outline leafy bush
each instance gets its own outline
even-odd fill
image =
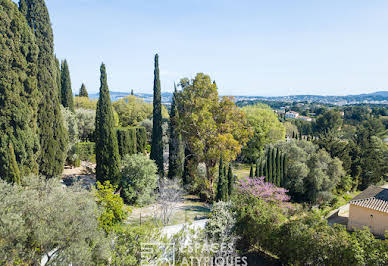
[[[77,96],[75,97],[74,98],[74,107],[77,109],[82,108],[80,109],[96,110],[97,102],[97,100],[96,99],[92,99],[87,97],[81,97]]]
[[[76,144],[77,144],[79,140],[78,133],[78,121],[76,115],[68,108],[66,108],[61,105],[61,111],[63,118],[64,124],[64,128],[67,130],[68,134],[68,142],[66,147],[65,147],[67,152],[66,159],[67,164],[75,166],[78,160],[78,156],[76,152]]]
[[[76,144],[76,151],[79,159],[83,161],[89,161],[95,154],[95,143],[93,142],[80,142]]]
[[[100,227],[104,229],[107,234],[112,231],[114,226],[119,224],[127,217],[128,211],[124,208],[124,204],[123,200],[120,195],[115,193],[117,186],[113,186],[108,180],[103,184],[97,181],[97,189],[95,192],[96,197],[96,201],[98,205],[103,211],[98,218]]]
[[[134,155],[127,155],[123,158],[122,163],[122,169],[121,173],[122,177],[122,195],[124,199],[127,203],[140,205],[144,205],[151,202],[153,200],[154,192],[157,186],[157,180],[158,180],[156,164],[145,155],[141,154],[136,154]]]
[[[81,265],[106,264],[108,256],[108,241],[98,225],[98,219],[99,212],[93,194],[77,186],[66,188],[56,179],[48,179],[32,176],[23,178],[24,186],[13,186],[0,181],[0,265],[7,265],[19,264],[24,265],[39,265],[43,256],[49,256],[49,263],[53,265]]]
[[[93,141],[94,139],[95,124],[96,114],[95,110],[91,110],[80,108],[81,109],[76,109],[76,117],[78,122],[78,126],[79,138],[82,141]]]

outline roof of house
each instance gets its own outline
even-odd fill
[[[361,193],[352,199],[349,203],[355,205],[379,211],[388,213],[388,189],[383,188],[374,186],[370,186],[365,190]]]

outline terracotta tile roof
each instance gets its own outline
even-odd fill
[[[350,201],[349,203],[355,205],[379,211],[388,213],[388,189],[386,189],[374,186],[370,186],[365,190]]]

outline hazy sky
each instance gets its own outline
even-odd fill
[[[118,91],[152,92],[153,80],[153,59],[155,52],[159,53],[162,91],[172,91],[173,83],[184,77],[192,77],[198,72],[208,73],[216,81],[222,95],[266,95],[313,94],[334,95],[355,94],[388,89],[388,0],[304,0],[287,1],[267,0],[263,1],[225,0],[46,0],[53,24],[56,54],[60,59],[67,58],[70,68],[73,90],[77,93],[83,81],[89,92],[96,92],[99,87],[99,67],[102,61],[107,65],[109,90]]]

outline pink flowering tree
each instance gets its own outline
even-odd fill
[[[264,181],[264,177],[258,177],[256,178],[243,178],[237,181],[236,185],[237,191],[243,194],[264,200],[266,202],[270,203],[274,203],[280,206],[284,206],[288,205],[287,203],[291,198],[286,194],[288,190],[276,186],[271,183]]]

